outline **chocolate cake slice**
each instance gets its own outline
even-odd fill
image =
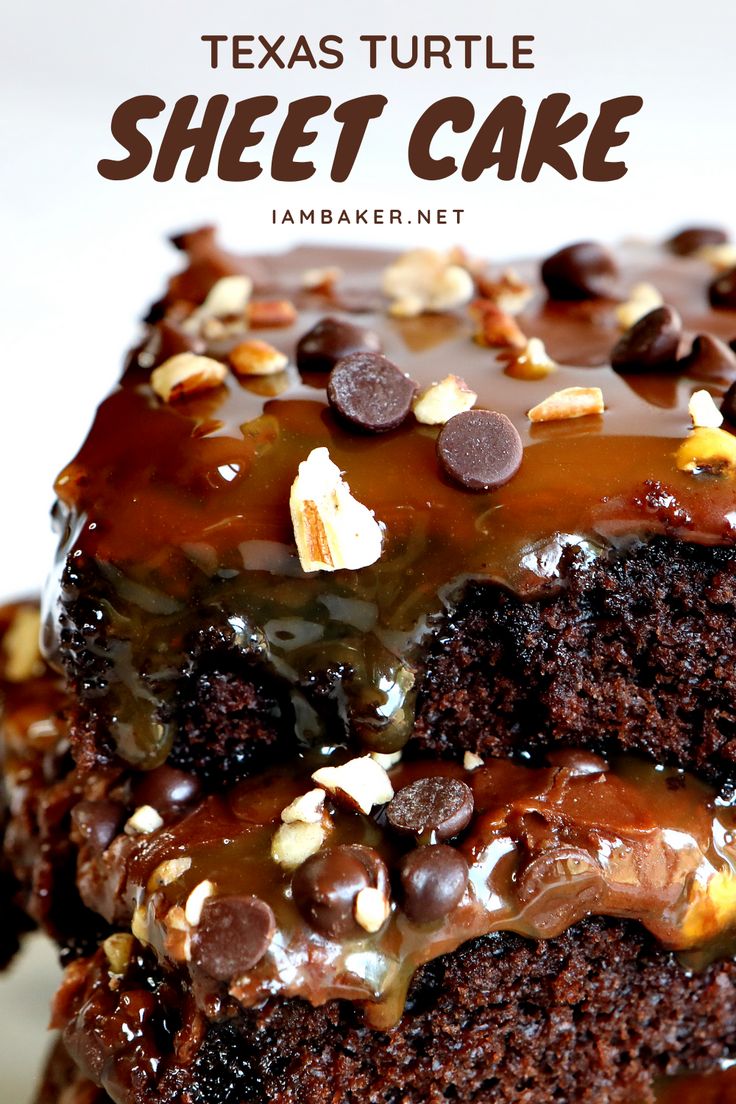
[[[286,1104],[291,1101],[650,1101],[658,1078],[688,1070],[715,1071],[736,1049],[734,776],[736,425],[736,313],[726,293],[724,244],[679,237],[671,247],[577,245],[510,273],[455,255],[300,249],[281,256],[242,259],[221,251],[207,229],[175,239],[188,261],[151,312],[117,390],[102,404],[85,445],[57,481],[60,555],[46,613],[45,652],[69,679],[74,796],[70,837],[79,896],[106,929],[100,950],[70,963],[54,1015],[77,1065],[118,1104],[187,1100],[194,1104]]]

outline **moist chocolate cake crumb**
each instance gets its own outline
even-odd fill
[[[652,1079],[682,1068],[705,1069],[733,1050],[736,1033],[736,964],[724,961],[701,972],[688,972],[633,923],[589,919],[555,940],[532,943],[509,933],[480,939],[419,969],[413,981],[405,1014],[397,1027],[386,1034],[369,1030],[354,1005],[334,1001],[315,1009],[297,1000],[278,1000],[209,1025],[199,1046],[197,1028],[184,1027],[177,1040],[160,1027],[167,1022],[167,1000],[182,1008],[187,1002],[168,989],[159,967],[140,957],[121,991],[110,991],[105,970],[70,984],[70,996],[62,999],[69,1048],[98,1080],[105,1076],[108,1089],[118,1104],[147,1104],[153,1095],[163,1104],[184,1100],[199,1104],[358,1104],[443,1104],[447,1101],[541,1104],[561,1102],[624,1104],[653,1102]],[[133,990],[157,1031],[126,1041],[117,1021],[124,992]],[[145,1055],[133,1077],[133,1054]]]
[[[494,586],[471,585],[457,612],[442,628],[431,651],[421,691],[413,746],[422,751],[460,757],[465,749],[493,756],[545,751],[563,743],[603,753],[632,751],[697,772],[714,782],[726,778],[736,763],[736,567],[731,552],[659,538],[569,570],[563,590],[543,600],[525,602]]]
[[[535,600],[522,600],[491,584],[470,584],[457,609],[438,630],[420,684],[416,725],[408,750],[461,758],[465,750],[496,756],[544,751],[557,745],[582,747],[606,754],[628,750],[699,773],[710,781],[725,782],[736,766],[736,562],[731,551],[659,537],[618,552],[570,562],[562,586]],[[201,775],[210,785],[229,784],[276,759],[294,742],[293,707],[286,688],[265,672],[253,657],[219,646],[209,650],[200,642],[178,689],[175,710],[178,732],[169,760],[174,766]],[[73,732],[78,762],[94,763],[105,743],[104,719],[85,709],[79,716]],[[327,678],[305,689],[339,739],[344,739],[338,696]]]
[[[216,651],[205,661],[195,664],[194,672],[181,683],[174,711],[176,736],[167,762],[179,769],[196,774],[206,783],[235,782],[277,758],[288,737],[288,721],[283,724],[283,717],[292,714],[288,699],[280,703],[272,680],[251,661]]]

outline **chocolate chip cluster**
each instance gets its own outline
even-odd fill
[[[385,808],[385,820],[398,839],[413,842],[414,846],[400,857],[395,875],[400,906],[411,921],[422,924],[443,920],[462,900],[468,881],[468,866],[464,855],[444,841],[458,837],[470,823],[474,806],[473,794],[469,786],[461,780],[439,776],[418,779],[399,790]],[[390,875],[385,863],[373,848],[355,844],[340,844],[319,850],[299,866],[292,878],[292,897],[305,920],[319,933],[335,939],[355,938],[366,933],[360,914],[362,893],[372,890],[387,899],[390,891]]]
[[[329,372],[327,396],[330,407],[342,424],[357,432],[376,434],[398,428],[409,416],[417,397],[418,385],[394,363],[380,352],[380,341],[373,331],[327,316],[301,338],[297,347],[297,365],[302,372]],[[461,410],[446,421],[437,438],[437,456],[441,470],[456,484],[468,490],[489,491],[506,483],[515,475],[521,465],[523,450],[521,439],[512,422],[502,413],[484,410]]]

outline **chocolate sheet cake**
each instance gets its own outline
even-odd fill
[[[79,1072],[118,1103],[252,1104],[477,1101],[650,1101],[662,1077],[700,1070],[712,1077],[736,1054],[736,809],[736,575],[736,301],[733,246],[712,230],[692,229],[660,247],[632,242],[614,253],[587,241],[509,271],[454,254],[298,249],[280,256],[239,258],[222,250],[208,228],[174,239],[187,262],[150,313],[118,387],[100,408],[85,445],[57,481],[60,560],[45,600],[44,654],[66,678],[65,731],[73,755],[58,755],[25,820],[28,848],[13,846],[15,877],[32,886],[44,862],[54,884],[73,888],[68,917],[39,914],[71,958],[53,1017]],[[34,809],[48,805],[48,784],[67,801],[49,840]]]

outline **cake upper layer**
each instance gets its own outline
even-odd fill
[[[693,431],[688,405],[693,392],[706,387],[717,400],[736,376],[736,361],[727,347],[690,347],[698,333],[727,340],[736,336],[736,310],[709,306],[710,262],[638,244],[622,249],[604,297],[551,299],[532,264],[511,279],[460,265],[469,289],[454,306],[415,314],[416,302],[384,297],[382,287],[396,287],[395,257],[379,252],[302,248],[281,256],[239,259],[219,250],[210,230],[179,238],[189,262],[152,313],[143,342],[131,356],[121,385],[101,406],[86,442],[56,483],[64,522],[60,553],[62,633],[57,643],[78,684],[103,710],[115,745],[128,759],[152,764],[164,758],[173,737],[162,710],[192,640],[203,628],[221,627],[273,677],[289,686],[301,736],[328,743],[336,735],[302,688],[324,683],[343,722],[364,744],[386,750],[403,745],[410,733],[419,670],[429,632],[469,579],[493,580],[527,598],[559,583],[571,559],[594,559],[602,549],[658,533],[697,543],[731,545],[736,538],[736,489],[727,455],[732,435],[704,427]],[[422,423],[413,413],[384,433],[361,431],[333,387],[297,343],[326,317],[337,317],[362,329],[352,347],[382,352],[421,389],[454,375],[478,396],[474,410],[496,410],[510,419],[524,445],[520,468],[503,484],[479,493],[459,484],[436,448],[441,426]],[[381,548],[377,559],[357,569],[315,570],[297,552],[291,491],[301,463],[322,447],[343,474],[355,502],[373,512],[363,536]],[[608,362],[621,332],[619,307],[644,281],[683,317],[674,353],[645,371],[648,352],[613,371]],[[228,366],[217,386],[172,398],[151,373],[186,349]],[[600,388],[604,412],[533,422],[527,414],[551,395],[571,387]],[[248,302],[214,315],[206,297],[232,274],[247,274],[254,286]],[[88,604],[86,622],[64,632],[64,610],[80,592]],[[80,634],[90,646],[85,669],[74,668]],[[515,320],[498,309],[511,298],[525,305]],[[282,370],[252,376],[254,355],[263,372],[263,358]],[[524,338],[542,338],[553,367]],[[480,450],[460,441],[460,458]],[[268,347],[237,353],[255,339]],[[317,478],[333,478],[323,464]]]

